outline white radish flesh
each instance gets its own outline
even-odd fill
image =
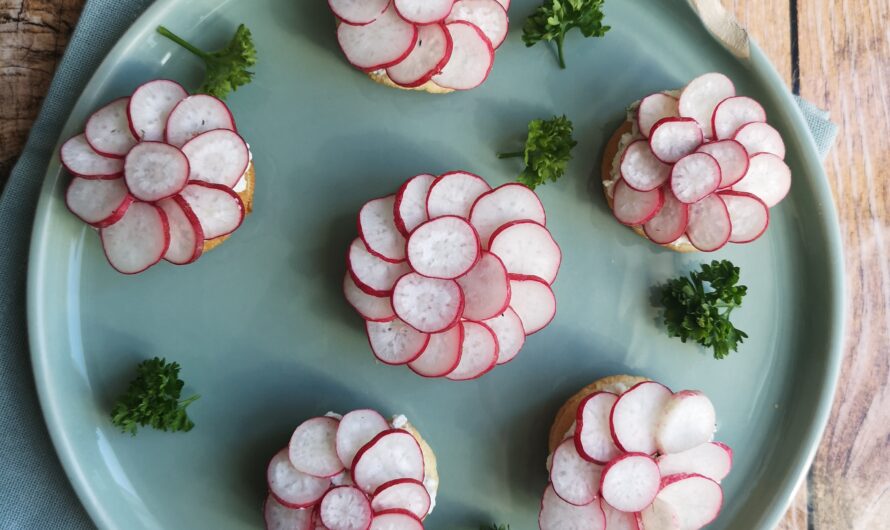
[[[497,0],[456,0],[446,22],[465,21],[477,26],[489,40],[493,48],[498,48],[506,38],[509,26],[507,11]]]
[[[184,153],[175,147],[161,142],[141,142],[132,148],[126,156],[124,170],[124,177],[132,195],[138,199],[148,202],[154,202],[178,193],[185,187],[188,180],[190,168],[188,160]]]
[[[103,156],[119,158],[123,158],[136,143],[136,139],[131,132],[127,115],[127,106],[130,98],[119,98],[96,111],[87,121],[84,132],[86,140],[95,152]]]
[[[387,322],[366,322],[366,329],[371,348],[376,358],[385,364],[394,365],[406,364],[418,358],[428,344],[430,335],[418,331],[397,318]]]
[[[645,192],[634,190],[622,179],[615,183],[613,193],[613,214],[618,221],[629,226],[636,226],[647,223],[659,213],[665,201],[665,189],[659,188]]]
[[[416,27],[399,16],[391,3],[388,8],[372,22],[360,26],[345,24],[340,24],[337,29],[337,37],[339,44],[347,59],[353,66],[366,71],[370,71],[386,68],[399,63],[413,50],[419,33]]]
[[[703,131],[697,122],[691,118],[665,118],[655,124],[651,131],[649,141],[653,154],[664,163],[673,164],[685,156],[695,151],[703,142]]]
[[[371,506],[375,512],[379,512],[396,509],[401,509],[410,512],[419,519],[423,519],[428,514],[431,504],[431,498],[423,483],[413,479],[397,479],[383,485],[375,491],[372,499]]]
[[[459,217],[468,218],[471,208],[479,196],[491,190],[490,186],[479,176],[469,173],[457,171],[443,174],[436,179],[430,187],[426,204],[427,212],[430,219],[448,215],[454,215]]]
[[[421,521],[408,511],[396,509],[376,513],[369,530],[423,530],[424,527]]]
[[[497,339],[493,331],[486,325],[471,321],[465,321],[460,324],[463,328],[463,340],[459,363],[446,377],[451,380],[460,381],[475,379],[493,369],[497,362],[498,356],[498,346]]]
[[[511,307],[519,317],[527,336],[533,334],[547,326],[554,317],[556,312],[556,302],[552,290],[546,282],[538,278],[511,275]]]
[[[671,190],[676,198],[682,202],[689,204],[697,202],[717,189],[722,179],[720,165],[714,157],[706,153],[692,153],[679,160],[673,167],[671,171]]]
[[[546,227],[533,221],[514,221],[498,229],[492,236],[490,242],[490,252],[500,258],[509,273],[514,274],[535,276],[551,284],[556,278],[562,259],[561,250]]]
[[[359,235],[370,252],[384,260],[394,263],[404,261],[406,257],[405,246],[405,239],[395,226],[394,213],[395,194],[368,201],[361,209],[358,218],[358,227]]]
[[[348,24],[355,25],[363,25],[371,23],[379,17],[386,9],[390,5],[390,0],[328,0],[329,6],[334,14],[342,21]]]
[[[673,395],[666,402],[656,428],[656,444],[661,454],[679,453],[711,441],[716,429],[716,412],[712,403],[709,398],[699,391],[684,390]]]
[[[664,203],[656,215],[643,225],[643,229],[646,236],[655,243],[664,245],[674,242],[685,233],[688,223],[688,205],[677,200],[670,189],[666,188],[664,192]]]
[[[418,27],[418,37],[411,52],[402,61],[386,69],[387,75],[394,83],[406,88],[415,88],[428,82],[434,75],[440,71],[450,58],[452,51],[452,43],[450,35],[443,24],[431,24]]]
[[[373,512],[368,499],[364,492],[353,486],[338,486],[328,491],[322,499],[318,508],[319,517],[324,525],[330,530],[367,530],[373,518]]]
[[[603,469],[601,465],[590,462],[577,453],[573,439],[567,439],[562,442],[553,453],[550,472],[550,481],[554,491],[560,498],[569,503],[578,506],[584,506],[594,501],[598,497],[600,481]]]
[[[612,440],[609,418],[612,408],[619,396],[609,392],[596,392],[584,398],[578,407],[576,418],[576,427],[574,435],[574,443],[580,455],[587,460],[599,464],[604,465],[621,453]]]
[[[620,175],[626,184],[637,191],[650,191],[659,187],[669,179],[671,172],[671,166],[660,161],[653,153],[647,141],[643,140],[637,140],[628,145],[620,161]]]
[[[131,204],[134,200],[122,179],[108,180],[94,180],[75,177],[68,186],[65,199],[68,209],[83,221],[95,227],[100,228],[111,226],[122,218]]]
[[[162,79],[147,82],[136,89],[131,96],[127,108],[127,113],[132,134],[141,141],[163,141],[165,128],[168,116],[174,107],[182,100],[188,97],[188,92],[179,84],[174,81]]]
[[[228,107],[219,99],[208,95],[200,94],[187,97],[178,103],[169,114],[166,124],[165,137],[167,142],[179,148],[193,138],[205,132],[218,129],[236,130],[234,119]]]
[[[715,110],[712,119],[712,125],[715,138],[720,140],[732,138],[744,124],[756,122],[766,122],[767,118],[766,113],[762,106],[752,98],[741,96],[727,98],[721,102]]]
[[[602,499],[618,510],[626,512],[638,512],[650,505],[658,493],[661,481],[661,477],[657,462],[646,454],[640,453],[627,453],[610,462],[602,471],[601,491]]]
[[[680,523],[680,516],[676,508],[672,505],[657,498],[653,502],[653,503],[640,513],[640,521],[642,522],[644,530],[681,530]]]
[[[616,509],[601,499],[601,504],[605,517],[606,524],[605,525],[606,530],[642,530],[636,514],[621,511]]]
[[[188,203],[199,220],[206,239],[213,239],[234,232],[242,223],[245,213],[244,205],[238,194],[225,186],[197,181],[189,183],[182,191],[181,195]]]
[[[718,104],[724,100],[736,95],[735,87],[730,79],[723,74],[715,73],[707,73],[693,80],[684,88],[680,96],[678,109],[681,116],[695,119],[700,124],[707,138],[713,137],[711,119]]]
[[[188,141],[182,148],[182,152],[187,156],[190,166],[190,180],[197,180],[234,187],[247,170],[250,159],[249,149],[245,141],[235,132],[227,129],[218,129],[203,133]]]
[[[717,161],[720,167],[721,173],[721,180],[718,188],[728,188],[743,178],[748,169],[749,161],[749,157],[747,152],[741,144],[734,140],[723,140],[705,144],[698,148],[697,152],[706,153],[714,157]]]
[[[388,429],[389,425],[385,418],[375,411],[370,409],[358,409],[348,413],[340,419],[335,439],[335,445],[337,454],[344,466],[349,470],[352,466],[356,453],[366,444],[381,432]]]
[[[731,191],[718,193],[727,207],[732,227],[730,242],[737,243],[749,243],[759,238],[765,231],[768,226],[770,217],[769,208],[760,198],[750,193]]]
[[[481,322],[488,326],[495,334],[499,347],[497,364],[504,364],[512,360],[519,352],[524,345],[526,333],[521,320],[517,314],[513,309],[508,307],[501,315]]]
[[[779,156],[762,152],[751,157],[748,171],[743,179],[732,187],[733,191],[738,191],[750,193],[758,197],[770,208],[782,201],[789,192],[791,185],[791,170]]]
[[[343,288],[345,296],[347,300],[365,320],[379,322],[386,322],[392,320],[396,317],[393,310],[390,297],[378,296],[369,294],[364,291],[356,284],[351,275],[347,273],[344,278]]]
[[[329,417],[316,417],[305,421],[296,428],[290,440],[288,448],[290,461],[297,470],[313,476],[322,478],[331,477],[343,471],[344,467],[337,453],[336,446],[336,437],[339,424],[339,420]]]
[[[621,395],[615,403],[610,414],[610,424],[613,440],[618,448],[626,452],[637,452],[647,454],[654,454],[657,449],[655,438],[656,426],[664,406],[672,393],[666,386],[647,380],[636,385]]]
[[[474,88],[482,84],[490,73],[494,60],[494,50],[491,43],[481,30],[474,25],[463,21],[457,21],[446,24],[446,28],[450,34],[453,44],[452,54],[440,73],[432,77],[432,81],[440,86],[457,90],[466,90]]]
[[[477,229],[483,248],[488,248],[490,235],[500,227],[512,221],[527,220],[534,221],[542,225],[546,225],[546,216],[544,208],[538,196],[530,188],[518,183],[508,183],[485,193],[478,197],[472,207],[470,215],[470,222]]]
[[[398,230],[406,237],[418,226],[428,220],[426,209],[426,201],[429,189],[436,177],[426,174],[420,174],[406,181],[399,189],[395,196],[394,211],[394,222]]]
[[[266,530],[313,530],[312,522],[313,510],[307,509],[298,509],[288,508],[276,500],[274,496],[270,494],[266,499],[264,505],[264,518]]]
[[[472,269],[464,275],[456,279],[464,294],[464,302],[463,317],[470,320],[479,321],[487,320],[503,313],[509,305],[510,299],[510,285],[507,270],[500,258],[489,252],[483,252],[480,258]]]
[[[292,464],[289,458],[288,450],[286,447],[274,455],[267,466],[267,483],[270,491],[276,500],[288,508],[297,509],[310,507],[316,504],[330,487],[330,479],[316,477],[298,470]]]
[[[748,153],[752,156],[761,153],[769,153],[775,155],[783,160],[787,151],[780,133],[767,123],[758,123],[745,124],[737,131],[733,138],[744,146]]]
[[[411,270],[407,263],[393,263],[383,260],[369,252],[367,248],[360,238],[356,238],[349,247],[348,260],[349,272],[358,287],[369,294],[377,296],[390,296],[396,281]]]
[[[663,93],[654,93],[642,99],[637,110],[637,122],[638,128],[643,137],[648,138],[654,125],[665,118],[672,118],[679,117],[678,104],[677,98]]]
[[[732,467],[732,450],[724,444],[717,442],[708,442],[683,452],[664,455],[660,456],[657,461],[663,477],[676,474],[699,474],[719,483],[728,475]]]
[[[712,252],[720,249],[729,241],[732,231],[732,227],[728,209],[719,195],[714,194],[708,196],[696,203],[689,206],[689,222],[686,230],[686,234],[690,241],[699,251]]]
[[[68,171],[80,177],[90,179],[116,179],[123,174],[124,162],[119,158],[113,158],[100,155],[89,145],[84,134],[80,134],[69,139],[61,146],[60,157],[62,163]]]
[[[463,294],[458,284],[453,280],[447,280],[426,277],[416,273],[409,273],[398,280],[395,285],[392,297],[393,308],[397,316],[403,321],[412,327],[423,333],[437,333],[448,329],[456,323],[462,314],[464,303]]]
[[[422,481],[424,477],[424,461],[422,452],[417,441],[409,432],[399,429],[393,429],[382,432],[360,449],[355,458],[352,473],[353,481],[368,494],[377,490],[381,485],[396,479],[407,478]]]
[[[168,220],[170,236],[170,243],[164,256],[165,260],[174,264],[181,265],[192,263],[200,257],[203,251],[204,237],[200,222],[186,201],[181,196],[174,196],[160,201],[156,204],[164,210]]]
[[[599,502],[592,502],[584,506],[575,506],[561,499],[555,492],[552,486],[548,485],[544,493],[538,521],[540,530],[606,530],[605,516]]]
[[[712,480],[702,476],[694,475],[674,475],[666,477],[662,482],[662,488],[656,498],[672,506],[679,517],[679,530],[696,530],[712,522],[719,514],[723,501],[723,494],[721,486]]]
[[[394,0],[393,4],[399,15],[406,20],[412,23],[420,25],[433,23],[443,21],[451,11],[455,0]]]
[[[460,217],[449,215],[431,220],[417,227],[410,235],[407,242],[407,256],[409,264],[418,273],[432,278],[451,279],[461,276],[471,270],[480,258],[481,251],[479,239],[474,228],[467,221]]]
[[[430,335],[428,344],[418,358],[408,363],[408,367],[417,374],[428,378],[443,377],[452,372],[460,362],[464,331],[463,325],[455,325],[450,329],[443,332]]]
[[[143,271],[160,261],[166,252],[170,240],[168,223],[163,210],[151,204],[137,201],[130,205],[123,216],[114,224],[100,229],[100,236],[106,257],[111,265],[119,272],[126,274],[135,274]]]

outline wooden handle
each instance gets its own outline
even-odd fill
[[[722,4],[720,0],[688,0],[692,7],[697,13],[709,31],[731,52],[737,57],[745,59],[750,57],[749,38],[747,32],[737,21],[733,15]]]

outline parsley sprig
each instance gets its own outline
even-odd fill
[[[181,46],[204,61],[206,69],[204,84],[197,91],[223,99],[231,92],[251,81],[254,74],[247,69],[256,64],[257,55],[250,31],[245,25],[240,24],[230,42],[222,49],[211,52],[204,51],[176,35],[164,26],[158,26],[157,32]]]
[[[668,281],[661,289],[661,302],[664,307],[664,321],[670,337],[679,337],[684,344],[688,340],[694,341],[707,348],[712,348],[715,359],[723,359],[732,351],[737,351],[738,344],[748,337],[746,333],[734,327],[730,320],[730,315],[735,308],[740,307],[747,290],[746,286],[738,284],[740,277],[740,269],[727,260],[715,261],[701,265],[701,272],[691,272],[688,277],[680,277]]]
[[[574,28],[579,29],[585,37],[603,37],[611,27],[603,25],[604,16],[602,9],[604,0],[546,0],[525,22],[523,29],[523,40],[528,48],[541,41],[556,42],[560,68],[566,69],[563,51],[564,40],[567,33]]]
[[[537,119],[530,122],[524,149],[521,151],[497,154],[499,158],[523,157],[526,167],[519,176],[518,180],[532,189],[549,181],[555,181],[563,175],[567,165],[571,158],[571,150],[578,143],[572,139],[573,123],[564,116],[555,116],[548,120]]]
[[[111,415],[113,424],[120,428],[123,432],[135,435],[139,426],[146,426],[165,431],[189,431],[195,426],[186,413],[186,407],[200,397],[195,395],[183,400],[179,399],[184,383],[179,377],[180,366],[177,362],[168,363],[164,358],[156,358],[144,361],[137,366],[137,376],[130,384],[125,394],[118,399],[113,408]]]

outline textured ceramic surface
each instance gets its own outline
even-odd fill
[[[426,525],[433,529],[473,529],[490,520],[510,522],[516,530],[534,529],[540,494],[545,486],[546,432],[559,405],[578,388],[601,376],[624,372],[649,376],[676,388],[698,388],[710,394],[719,412],[719,439],[735,447],[735,468],[725,484],[726,504],[713,529],[766,529],[776,522],[813,453],[826,417],[838,365],[842,308],[841,253],[834,209],[814,147],[791,97],[757,48],[749,62],[741,63],[714,43],[682,0],[608,2],[607,17],[612,30],[605,39],[585,40],[573,32],[566,47],[567,71],[558,70],[550,47],[524,47],[520,25],[536,2],[516,0],[511,10],[513,26],[486,84],[472,92],[443,96],[401,92],[374,84],[342,60],[324,1],[159,0],[123,38],[90,82],[62,136],[77,132],[92,109],[154,77],[171,77],[194,87],[199,74],[195,60],[152,32],[160,22],[206,46],[219,44],[239,21],[254,29],[260,56],[255,82],[229,98],[241,131],[253,147],[258,174],[255,212],[226,244],[186,268],[163,264],[135,277],[120,276],[105,263],[97,236],[66,211],[61,195],[68,178],[52,163],[38,210],[31,257],[29,309],[34,367],[47,422],[66,469],[94,521],[102,528],[260,528],[265,463],[302,419],[328,411],[366,407],[407,414],[437,451],[442,481],[438,507]],[[540,189],[550,227],[565,256],[555,288],[559,312],[550,327],[530,338],[517,360],[474,382],[429,381],[406,370],[374,364],[359,319],[340,295],[345,251],[355,232],[354,217],[364,200],[390,192],[411,174],[461,169],[477,172],[495,185],[512,180],[520,169],[515,162],[498,160],[494,153],[517,148],[528,120],[565,112],[575,123],[578,146],[566,177]],[[599,153],[630,102],[656,90],[680,86],[693,76],[716,69],[735,79],[740,93],[758,97],[785,138],[795,179],[791,196],[775,210],[768,234],[752,245],[730,246],[714,255],[679,255],[648,244],[613,220],[598,189]],[[725,361],[714,361],[707,351],[667,338],[650,303],[652,286],[712,258],[729,258],[740,266],[751,292],[733,318],[751,338]],[[189,410],[198,426],[187,435],[144,431],[134,438],[119,434],[107,419],[112,400],[123,390],[137,361],[155,354],[180,361],[189,390],[203,395]]]

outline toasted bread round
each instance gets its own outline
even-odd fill
[[[244,204],[245,212],[245,216],[249,215],[252,211],[255,185],[255,168],[252,160],[248,166],[245,175],[246,188],[238,194]],[[207,252],[221,245],[231,234],[204,241],[203,252]]]
[[[378,83],[394,88],[404,90],[423,91],[434,94],[446,94],[455,91],[452,89],[442,87],[436,84],[432,81],[429,81],[422,85],[412,88],[400,86],[391,80],[384,70],[378,70],[367,74],[371,79]]]
[[[406,422],[401,428],[409,432],[415,438],[419,445],[423,455],[425,470],[425,485],[434,491],[429,492],[431,496],[435,495],[438,488],[439,481],[439,477],[437,469],[437,459],[432,449],[429,445],[423,438],[418,431],[410,422]]]

